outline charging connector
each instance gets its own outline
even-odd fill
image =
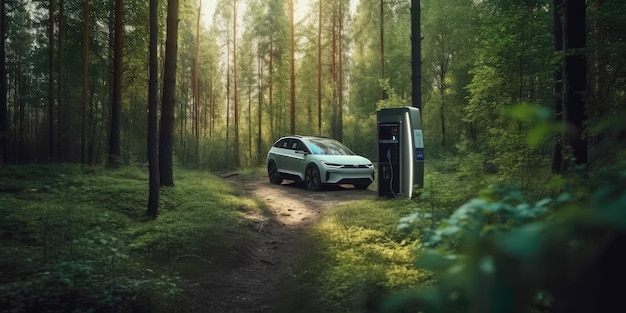
[[[393,189],[393,178],[394,180],[393,171],[393,167],[391,158],[392,154],[391,153],[391,149],[388,149],[387,152],[387,158],[389,165],[391,174],[390,175],[391,177],[389,183],[389,187],[392,194],[394,198],[397,197]]]

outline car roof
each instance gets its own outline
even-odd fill
[[[302,135],[288,135],[280,138],[279,140],[287,138],[293,138],[309,140],[310,139],[326,139],[335,140],[333,139],[328,137],[320,136]]]

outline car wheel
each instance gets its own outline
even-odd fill
[[[319,170],[315,165],[311,165],[306,169],[305,176],[305,182],[307,189],[314,191],[316,191],[320,189],[322,184],[321,185],[321,180]]]
[[[370,184],[353,184],[354,188],[361,190],[364,190],[368,188]]]
[[[268,175],[270,183],[275,184],[281,184],[283,180],[280,176],[275,163],[272,162],[268,164]]]

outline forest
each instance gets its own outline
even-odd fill
[[[362,204],[369,216],[350,207],[340,208],[310,234],[316,249],[297,266],[296,281],[308,286],[293,298],[316,297],[307,312],[575,312],[612,311],[624,288],[610,289],[608,285],[623,284],[626,234],[626,2],[619,0],[152,0],[0,0],[0,202],[0,240],[6,248],[0,255],[0,306],[13,308],[12,312],[35,312],[41,305],[52,311],[161,311],[192,310],[191,300],[180,300],[187,269],[175,273],[168,266],[176,253],[186,255],[199,240],[238,234],[241,220],[231,213],[241,207],[256,207],[209,173],[265,169],[267,151],[276,140],[286,134],[315,135],[334,138],[376,163],[376,111],[383,108],[419,105],[424,129],[426,178],[415,199]],[[357,265],[373,255],[369,241],[382,251],[365,270]],[[393,279],[385,270],[390,263],[402,268]],[[197,205],[214,208],[196,221]],[[224,247],[211,246],[203,251],[208,256]],[[198,186],[209,189],[209,196],[200,198]],[[112,256],[110,263],[96,261],[104,254]],[[411,27],[417,16],[418,32]]]

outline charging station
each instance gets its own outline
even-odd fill
[[[378,186],[379,196],[389,196],[396,197],[401,195],[412,198],[414,187],[423,188],[424,184],[424,149],[421,117],[419,109],[412,107],[402,107],[400,108],[384,108],[377,111],[378,167]]]

